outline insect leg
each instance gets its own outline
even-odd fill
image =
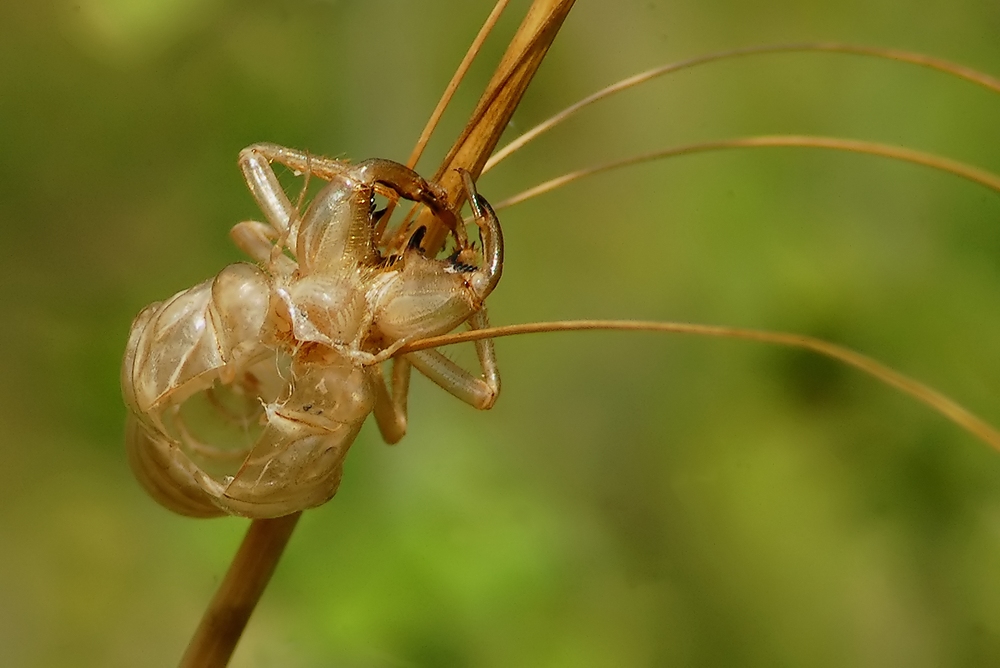
[[[467,244],[467,240],[464,226],[460,225],[457,217],[448,206],[447,193],[439,186],[422,178],[418,173],[402,164],[390,160],[376,158],[357,163],[358,176],[367,183],[386,185],[401,197],[426,205],[443,224],[455,234],[456,242],[463,247]]]
[[[266,163],[277,162],[300,174],[309,173],[328,181],[353,173],[356,168],[347,161],[327,158],[313,155],[303,151],[269,143],[258,143],[245,148],[241,153],[241,165],[245,155],[249,160],[251,156]]]
[[[373,412],[377,425],[384,440],[391,445],[397,442],[405,435],[407,424],[407,403],[411,366],[409,360],[401,356],[393,361],[391,380],[391,395],[379,366],[369,367],[375,390],[375,402]]]
[[[410,353],[405,356],[418,370],[449,393],[476,408],[483,410],[491,408],[495,402],[500,389],[500,381],[493,343],[489,338],[475,343],[482,372],[481,376],[474,375],[461,367],[436,350],[428,350]],[[489,326],[484,306],[469,318],[468,323],[472,329],[481,329]]]
[[[287,275],[292,273],[296,264],[289,258],[283,254],[274,252],[275,244],[280,237],[273,227],[256,221],[244,221],[235,225],[230,231],[230,237],[238,248],[260,264],[270,267],[278,273]]]
[[[493,208],[485,198],[478,194],[474,181],[468,171],[461,170],[464,186],[466,190],[468,199],[473,210],[476,224],[479,229],[482,243],[483,267],[474,280],[474,287],[478,293],[485,296],[491,293],[498,283],[502,273],[504,248],[503,237],[499,221]],[[482,318],[485,322],[485,311]]]
[[[251,193],[261,209],[267,221],[280,235],[289,233],[291,224],[295,219],[296,213],[270,165],[270,157],[259,149],[260,145],[253,145],[241,151],[238,162]]]

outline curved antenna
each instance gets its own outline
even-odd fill
[[[569,118],[587,106],[661,76],[700,65],[723,60],[755,55],[796,52],[821,52],[857,55],[901,62],[928,68],[965,80],[1000,94],[1000,79],[953,62],[912,52],[830,42],[809,43],[759,46],[721,51],[657,67],[616,82],[584,98],[526,132],[492,156],[483,169],[484,174],[522,147]]]
[[[817,338],[792,333],[688,323],[604,320],[570,320],[490,327],[432,337],[410,343],[399,350],[400,354],[463,342],[533,333],[600,330],[639,331],[685,334],[752,341],[809,351],[850,366],[907,395],[930,408],[995,450],[1000,451],[1000,431],[947,396],[928,386],[893,369],[874,359],[852,350]]]
[[[643,154],[575,171],[547,181],[503,200],[493,207],[497,210],[506,208],[592,175],[628,166],[670,157],[719,150],[742,148],[780,147],[798,147],[817,148],[872,155],[924,166],[955,175],[1000,193],[1000,176],[986,170],[944,157],[899,146],[856,140],[814,136],[790,135],[749,137],[689,144]]]

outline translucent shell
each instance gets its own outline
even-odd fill
[[[390,394],[378,366],[395,348],[413,338],[450,330],[473,317],[484,322],[483,301],[499,277],[502,248],[496,216],[477,215],[488,252],[484,269],[426,257],[414,247],[392,261],[383,258],[374,243],[373,197],[377,187],[420,202],[454,226],[457,214],[443,208],[438,190],[405,166],[378,159],[356,164],[311,157],[283,147],[261,144],[242,151],[239,164],[269,223],[243,222],[232,231],[235,242],[262,266],[234,263],[212,278],[142,310],[133,322],[122,368],[122,391],[129,411],[126,434],[127,457],[137,478],[155,500],[177,513],[198,518],[232,514],[256,518],[277,517],[320,505],[337,493],[345,456],[368,414],[374,413],[385,438],[394,443],[405,431],[405,380]],[[492,404],[499,387],[490,345],[477,344],[490,370],[486,381],[453,368],[451,362],[431,350],[414,355],[413,365],[453,393],[482,408]],[[290,204],[269,164],[275,159],[296,170],[310,169],[328,182],[301,216]]]
[[[138,479],[158,502],[181,514],[200,517],[234,514],[256,517],[279,516],[323,503],[334,495],[339,483],[343,458],[374,401],[367,373],[336,357],[323,358],[322,363],[303,361],[292,364],[269,339],[265,325],[270,309],[270,280],[259,268],[241,264],[228,267],[216,277],[142,311],[134,322],[122,372],[122,386],[129,409],[126,440],[130,464]]]

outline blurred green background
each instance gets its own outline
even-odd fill
[[[232,664],[236,666],[935,666],[1000,664],[1000,456],[922,407],[861,375],[810,356],[745,343],[639,334],[584,334],[530,336],[497,343],[505,388],[494,411],[478,414],[420,378],[412,384],[410,433],[400,446],[387,448],[369,423],[354,446],[337,499],[305,516]],[[240,148],[267,140],[327,155],[404,159],[490,5],[481,2],[114,0],[0,2],[0,219],[6,240],[0,335],[0,662],[9,666],[173,666],[247,525],[242,519],[198,521],[174,517],[143,496],[124,463],[118,367],[130,320],[144,305],[204,279],[240,257],[225,235],[232,223],[258,216],[234,162]],[[488,303],[495,324],[578,317],[684,320],[804,332],[853,346],[945,391],[995,423],[1000,422],[1000,195],[953,177],[875,158],[794,149],[745,151],[682,158],[595,178],[503,213],[508,252],[503,282]],[[751,134],[810,133],[901,143],[1000,171],[1000,98],[968,84],[905,65],[834,55],[780,55],[716,64],[658,81],[586,112],[480,181],[480,190],[492,201],[573,168],[678,143]],[[514,120],[513,134],[609,82],[657,64],[719,49],[772,42],[830,39],[911,49],[956,60],[1000,76],[1000,6],[993,0],[851,0],[840,2],[579,2]],[[421,168],[428,174],[459,129],[527,4],[515,1],[465,84]]]

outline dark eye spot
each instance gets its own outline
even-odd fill
[[[305,412],[309,412],[312,408],[312,404],[307,404],[303,406],[302,409]]]

